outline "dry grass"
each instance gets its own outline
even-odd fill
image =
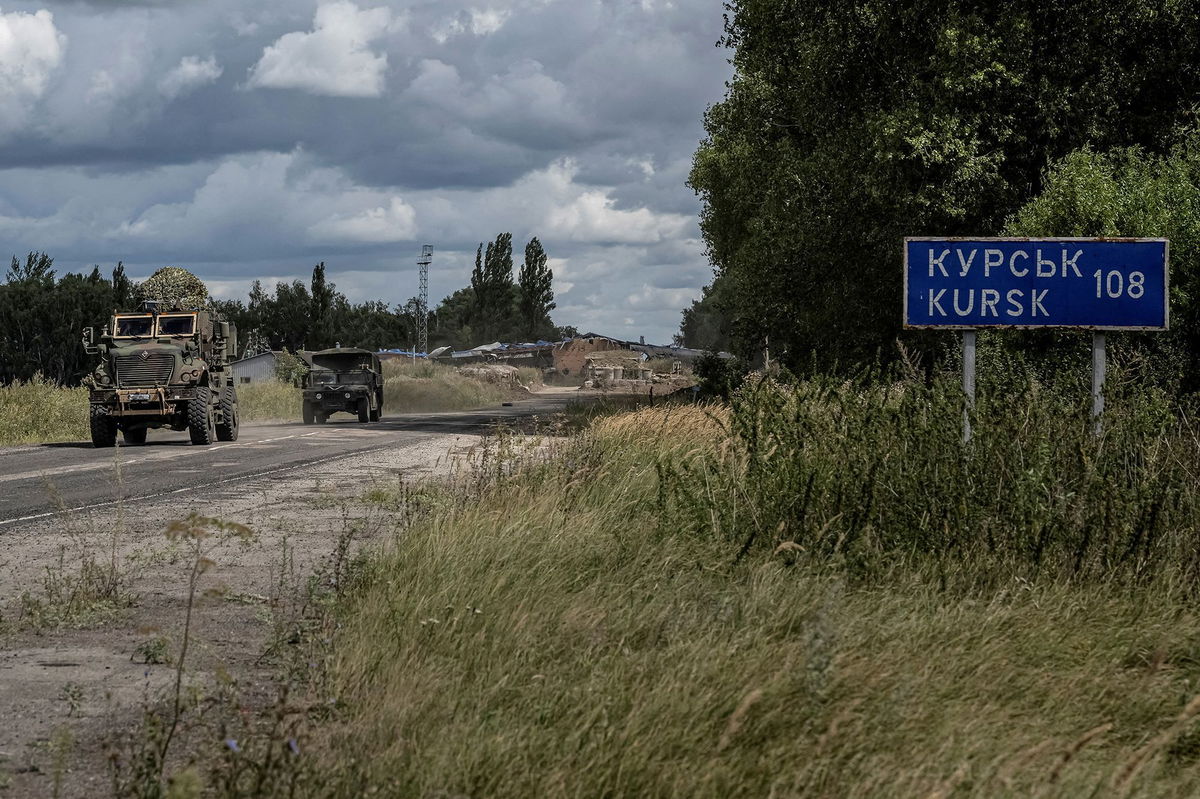
[[[335,786],[376,786],[396,795],[565,796],[1192,796],[1200,792],[1200,731],[1193,697],[1200,682],[1200,621],[1190,592],[1168,575],[1153,581],[1029,579],[997,575],[948,591],[939,561],[899,560],[890,572],[850,580],[853,566],[836,553],[822,562],[796,559],[803,546],[757,548],[751,557],[736,559],[737,531],[704,534],[675,525],[659,492],[664,468],[676,469],[700,492],[738,445],[727,432],[733,421],[722,409],[654,408],[600,420],[548,463],[503,480],[475,501],[445,508],[413,529],[370,566],[344,616],[334,672],[336,697],[348,708],[328,751]],[[855,447],[855,428],[823,431]]]
[[[299,420],[301,415],[300,390],[290,384],[274,381],[266,381],[239,386],[237,390],[238,395],[240,418],[245,422]]]
[[[0,446],[53,441],[85,440],[89,437],[88,408],[88,395],[86,389],[62,387],[40,377],[26,383],[19,382],[0,387]]]

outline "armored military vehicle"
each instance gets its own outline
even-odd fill
[[[94,447],[113,447],[119,430],[126,444],[144,444],[150,428],[167,428],[178,431],[187,430],[193,444],[207,445],[215,441],[236,441],[239,429],[238,402],[230,365],[236,351],[236,328],[213,311],[201,308],[208,295],[201,282],[182,269],[167,275],[178,286],[182,273],[203,291],[203,299],[196,290],[189,293],[154,292],[166,270],[161,270],[147,281],[141,310],[115,313],[97,338],[94,328],[83,330],[84,350],[101,358],[90,378],[90,427]]]
[[[382,415],[384,382],[380,360],[377,355],[367,350],[352,348],[335,348],[304,354],[311,367],[302,382],[302,416],[305,424],[324,423],[332,413],[343,412],[357,414],[358,422],[379,421]]]

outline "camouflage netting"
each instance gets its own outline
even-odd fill
[[[157,301],[163,308],[203,308],[209,300],[207,288],[203,282],[188,270],[178,267],[163,267],[137,286],[136,293],[139,302],[147,300]]]

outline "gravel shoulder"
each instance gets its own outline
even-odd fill
[[[281,582],[298,579],[328,560],[344,539],[356,548],[386,539],[392,522],[374,504],[361,499],[373,488],[449,476],[461,468],[481,437],[467,434],[429,432],[389,447],[216,486],[208,490],[104,506],[37,519],[4,530],[0,540],[0,611],[5,632],[0,637],[0,734],[0,797],[38,797],[56,795],[86,797],[107,795],[110,783],[104,743],[139,723],[145,704],[173,683],[175,671],[170,664],[145,662],[156,645],[169,657],[181,638],[191,560],[163,534],[170,522],[194,513],[243,524],[255,531],[252,540],[215,544],[203,585],[221,589],[195,604],[188,669],[191,681],[220,671],[235,675],[242,685],[267,684],[270,674],[261,657],[272,635],[271,608]],[[28,629],[30,603],[45,602],[89,561],[102,567],[116,562],[131,603],[126,607],[103,607],[77,628]],[[44,489],[53,493],[53,479],[48,477]]]

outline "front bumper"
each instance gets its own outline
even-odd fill
[[[356,412],[360,401],[368,400],[368,393],[362,393],[337,391],[305,393],[304,400],[309,403],[313,408],[329,412],[338,411]]]
[[[153,388],[128,388],[91,390],[89,396],[91,403],[105,405],[110,416],[163,416],[175,414],[178,409],[177,403],[192,400],[195,396],[195,387],[157,387]]]

